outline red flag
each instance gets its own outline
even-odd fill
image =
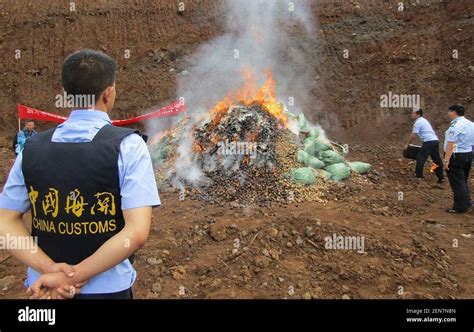
[[[61,116],[45,112],[25,106],[26,105],[18,105],[17,107],[18,111],[18,115],[20,119],[24,119],[41,120],[50,122],[61,123],[65,121],[66,117]]]
[[[157,118],[173,116],[183,112],[185,112],[185,106],[183,101],[177,101],[173,103],[158,110],[142,115],[128,119],[118,120],[112,120],[112,124],[116,126],[123,126],[154,118]],[[42,111],[23,105],[17,105],[19,119],[26,119],[39,120],[57,123],[61,123],[68,119],[66,117],[57,115]]]
[[[159,118],[173,116],[185,111],[185,104],[181,101],[177,101],[159,110],[142,115],[133,118],[122,120],[112,120],[113,125],[118,126],[123,126],[135,123],[154,118]]]

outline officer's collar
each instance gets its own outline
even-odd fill
[[[451,121],[452,124],[461,119],[465,117],[463,116],[459,116],[457,117]]]
[[[87,110],[73,110],[68,118],[72,120],[83,119],[94,119],[103,120],[111,123],[110,117],[109,117],[107,113],[102,111],[89,109]]]

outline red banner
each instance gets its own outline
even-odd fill
[[[180,113],[185,112],[185,106],[183,101],[177,101],[173,103],[158,110],[142,115],[133,118],[122,120],[112,120],[113,125],[118,126],[123,126],[139,122],[150,119],[157,118],[167,117],[176,115]]]
[[[22,119],[41,120],[50,122],[61,123],[65,121],[66,117],[61,116],[45,112],[38,110],[22,105],[18,105],[17,107],[18,111],[18,116],[21,120]]]
[[[155,111],[129,119],[117,120],[112,120],[112,124],[116,126],[123,126],[154,118],[159,118],[173,116],[183,112],[185,112],[185,106],[183,101],[177,101],[156,111]],[[23,105],[17,105],[19,119],[26,119],[39,120],[58,123],[62,123],[68,119],[66,117],[57,115],[42,111]]]

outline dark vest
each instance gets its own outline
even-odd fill
[[[65,262],[69,264],[77,264],[94,253],[100,246],[124,227],[124,220],[121,208],[118,162],[121,141],[125,137],[137,131],[134,130],[106,125],[98,132],[91,142],[73,143],[51,142],[55,129],[40,133],[28,139],[23,152],[22,169],[31,204],[32,222],[32,235],[37,237],[39,246],[54,262]]]

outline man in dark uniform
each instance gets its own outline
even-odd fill
[[[102,53],[91,50],[82,50],[68,56],[62,67],[62,80],[65,92],[76,97],[93,97],[95,101],[94,109],[75,109],[67,121],[56,128],[36,135],[28,140],[23,151],[17,158],[0,198],[0,235],[25,236],[29,234],[22,221],[22,214],[30,209],[32,216],[32,236],[37,239],[39,250],[32,252],[28,250],[13,250],[12,254],[29,267],[25,284],[34,298],[70,298],[63,290],[70,289],[74,295],[74,286],[83,287],[77,298],[116,299],[132,299],[131,287],[136,279],[136,272],[128,258],[145,243],[149,233],[152,208],[160,205],[151,159],[144,141],[134,130],[113,127],[107,113],[113,108],[116,95],[115,88],[116,65],[114,60]]]
[[[445,152],[445,159],[444,168],[446,169],[450,185],[454,195],[454,200],[453,207],[445,210],[450,213],[466,213],[472,204],[470,195],[469,184],[469,175],[472,164],[472,147],[474,139],[474,128],[473,123],[464,117],[465,111],[464,106],[458,104],[449,107],[448,115],[451,120],[451,124],[445,134],[445,142],[444,146]]]

